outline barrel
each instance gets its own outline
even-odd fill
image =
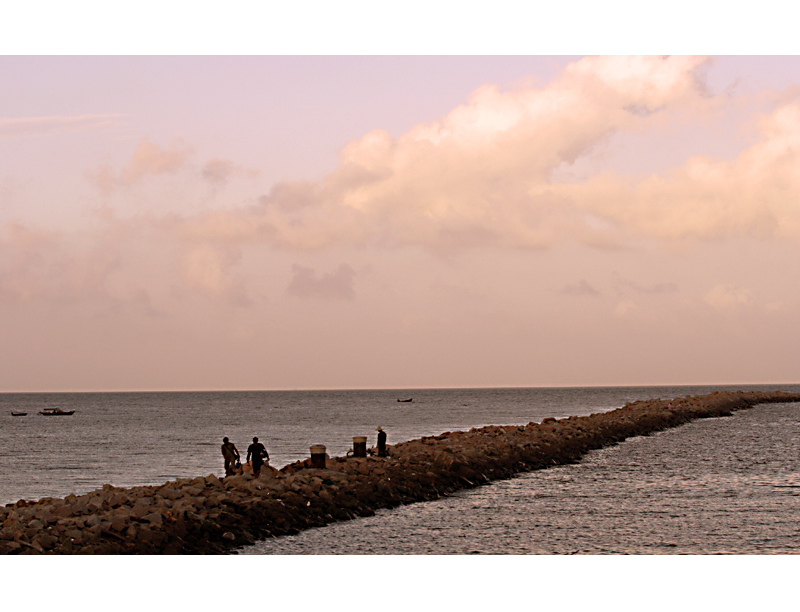
[[[367,457],[366,447],[367,441],[367,436],[354,436],[353,439],[353,457]]]
[[[319,444],[315,444],[310,447],[311,461],[312,467],[322,469],[326,468],[326,446]]]

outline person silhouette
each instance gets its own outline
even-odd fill
[[[253,437],[253,443],[248,447],[247,454],[247,461],[251,461],[251,465],[254,478],[258,478],[263,464],[270,459],[267,451],[263,444],[258,441],[258,437]]]
[[[387,434],[383,431],[380,426],[375,430],[379,432],[377,437],[378,457],[384,457],[388,456],[386,445]]]
[[[234,463],[240,460],[240,454],[234,443],[230,442],[228,438],[224,436],[221,450],[224,460],[225,475],[228,476],[234,474]]]

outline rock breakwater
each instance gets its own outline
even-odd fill
[[[213,475],[125,489],[106,485],[92,493],[8,504],[0,510],[0,554],[173,554],[224,553],[262,538],[296,533],[303,529],[372,514],[378,509],[437,498],[467,488],[522,472],[577,461],[590,450],[614,444],[632,436],[645,435],[696,419],[730,415],[733,411],[764,403],[800,402],[800,394],[753,392],[719,392],[704,396],[636,401],[609,412],[509,426],[491,426],[437,435],[390,446],[388,458],[329,458],[325,469],[312,468],[310,459],[277,469],[265,468],[258,480],[244,474],[221,479]]]

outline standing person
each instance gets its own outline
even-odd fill
[[[388,456],[386,445],[387,434],[383,431],[380,426],[375,430],[379,432],[377,437],[378,455],[380,457],[384,457]]]
[[[267,451],[263,444],[259,443],[258,438],[254,436],[253,443],[248,447],[247,454],[247,461],[250,461],[252,455],[252,462],[251,464],[254,478],[258,478],[260,474],[261,468],[265,460],[269,461],[269,456]]]
[[[229,476],[234,474],[234,463],[240,461],[240,454],[234,443],[230,442],[228,438],[224,436],[221,450],[224,460],[225,475]]]

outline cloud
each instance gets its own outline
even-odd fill
[[[120,179],[123,184],[130,184],[141,179],[147,175],[173,174],[182,167],[193,150],[180,140],[173,142],[169,147],[164,148],[144,137],[137,146],[129,163],[120,173]]]
[[[717,310],[726,311],[751,305],[753,301],[752,292],[735,286],[723,284],[719,284],[714,287],[704,295],[704,301],[709,305]]]
[[[102,114],[98,115],[84,114],[86,115],[7,118],[0,118],[0,139],[50,135],[58,133],[79,131],[107,127],[119,124],[120,120],[124,115],[118,114]]]
[[[91,246],[72,244],[57,233],[31,229],[18,222],[8,222],[0,235],[0,297],[3,301],[26,302],[39,299],[61,302],[67,302],[108,296],[107,283],[109,276],[118,269],[120,261],[119,252],[113,244],[103,243]]]
[[[216,188],[224,186],[232,178],[236,176],[245,176],[249,178],[253,178],[259,174],[257,170],[247,169],[229,160],[214,157],[203,165],[201,172],[202,177],[209,182]]]
[[[216,185],[221,185],[226,183],[235,170],[235,165],[228,160],[224,160],[217,158],[213,158],[206,163],[202,169],[202,174],[203,178]]]
[[[638,306],[634,302],[627,300],[618,303],[615,308],[614,313],[617,317],[622,318],[626,317],[638,310]]]
[[[85,173],[87,177],[103,194],[109,194],[117,189],[127,187],[141,182],[148,177],[159,176],[173,176],[186,171],[196,183],[198,168],[190,163],[195,151],[194,147],[180,139],[175,140],[166,147],[146,137],[142,137],[126,163],[121,169],[117,170],[109,163],[101,164]],[[199,176],[211,185],[214,190],[220,189],[233,179],[240,177],[253,179],[259,175],[259,170],[246,168],[230,160],[215,157],[210,159],[199,168]]]
[[[142,180],[147,176],[171,174],[177,173],[186,163],[193,152],[193,148],[180,140],[173,141],[168,147],[163,147],[144,136],[139,142],[126,166],[116,174],[110,165],[103,164],[87,173],[88,177],[102,191],[107,193],[117,188],[129,186]]]
[[[595,155],[614,134],[661,131],[678,117],[700,121],[731,103],[729,95],[710,96],[701,79],[709,59],[692,57],[589,57],[569,65],[546,86],[526,86],[504,91],[490,84],[476,89],[467,101],[436,121],[415,126],[398,137],[377,129],[347,144],[340,152],[336,170],[319,180],[280,182],[249,206],[204,212],[185,217],[175,225],[181,239],[194,244],[240,246],[246,243],[264,243],[288,250],[318,250],[333,246],[382,247],[418,246],[440,253],[475,247],[544,249],[562,241],[609,249],[639,247],[645,242],[725,239],[740,236],[800,238],[800,131],[800,100],[788,94],[780,98],[779,106],[760,118],[758,140],[731,160],[694,156],[670,170],[649,176],[625,175],[618,172],[584,172],[581,179],[565,179],[564,168]],[[144,138],[128,164],[118,173],[102,166],[95,175],[99,185],[128,185],[149,176],[175,173],[185,166],[192,149],[179,141],[165,148]],[[245,170],[228,160],[213,157],[200,168],[200,175],[216,189]],[[623,290],[649,294],[676,290],[673,285],[637,286],[629,283]]]
[[[657,283],[649,285],[643,285],[634,281],[628,280],[615,275],[615,284],[618,292],[624,294],[630,293],[645,294],[658,294],[673,293],[678,290],[677,284],[671,283]]]
[[[709,240],[741,236],[761,238],[776,236],[800,239],[800,209],[796,204],[800,197],[800,121],[800,102],[795,98],[760,118],[760,140],[732,160],[720,161],[698,156],[688,159],[684,165],[662,175],[655,175],[637,182],[617,175],[598,176],[567,189],[570,199],[581,202],[585,209],[606,219],[629,235],[666,240],[700,239]]]
[[[589,284],[587,281],[582,279],[579,283],[565,286],[560,292],[565,295],[584,296],[596,296],[600,295],[599,291]]]
[[[490,84],[479,88],[461,105],[436,122],[416,126],[397,138],[377,129],[343,147],[336,170],[319,181],[281,182],[255,206],[234,211],[220,212],[192,219],[184,230],[194,236],[214,240],[261,240],[289,249],[317,249],[333,244],[419,245],[438,250],[487,245],[541,249],[567,237],[591,244],[616,244],[624,216],[609,214],[617,205],[612,200],[607,208],[590,199],[587,206],[574,185],[557,182],[558,169],[592,153],[617,132],[658,126],[667,112],[704,113],[719,103],[706,94],[699,77],[706,58],[669,57],[623,58],[586,58],[567,67],[559,77],[543,88],[530,87],[504,91]]]
[[[302,298],[316,298],[340,300],[351,300],[355,298],[355,292],[353,286],[353,281],[356,273],[348,264],[341,264],[335,272],[322,274],[319,278],[314,269],[295,264],[292,267],[293,276],[287,288],[287,293]]]
[[[251,304],[242,280],[233,275],[232,269],[241,259],[241,253],[239,249],[232,247],[217,247],[210,245],[196,245],[185,252],[181,260],[181,269],[184,281],[191,288],[225,299],[234,305],[247,306]]]

